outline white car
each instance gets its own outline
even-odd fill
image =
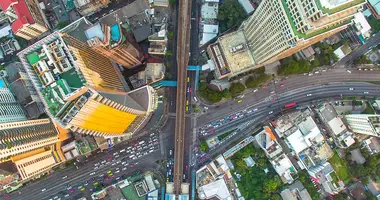
[[[271,94],[275,93],[275,91],[271,91]]]
[[[353,73],[349,70],[345,70],[349,73]]]
[[[118,170],[114,173],[117,174],[115,173],[120,173],[120,170]]]
[[[305,96],[309,97],[313,95],[312,94],[308,94]]]
[[[254,112],[258,110],[258,108],[256,108],[253,110]]]
[[[364,92],[364,94],[369,94],[369,92]]]
[[[63,177],[61,178],[64,179],[65,179],[69,176],[65,176]]]
[[[123,149],[119,151],[121,153],[126,151],[127,150]]]
[[[349,88],[350,91],[354,90],[354,88]]]
[[[269,114],[272,114],[273,112],[274,111],[270,111]]]
[[[89,174],[91,175],[95,175],[97,173],[93,172],[91,173]]]
[[[259,90],[257,89],[256,89],[252,92],[257,92]]]
[[[125,167],[122,169],[124,171],[128,169]]]
[[[46,191],[46,188],[44,188],[41,190],[42,192]]]

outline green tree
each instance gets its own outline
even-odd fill
[[[218,15],[218,20],[221,25],[221,32],[223,32],[232,27],[239,24],[245,19],[247,15],[243,8],[238,1],[230,0],[225,0],[222,5],[219,6]]]
[[[4,66],[0,65],[0,70],[4,70],[6,68]]]
[[[171,5],[175,5],[176,1],[177,0],[169,0],[169,4]]]
[[[165,74],[166,79],[171,79],[172,78],[172,74],[171,74],[167,72]]]
[[[267,166],[267,163],[265,158],[261,158],[257,159],[257,162],[256,162],[259,167],[264,168]]]
[[[346,199],[344,195],[342,193],[338,193],[340,194],[337,194],[333,196],[333,200],[345,200]]]
[[[58,29],[59,30],[65,27],[71,23],[68,21],[61,21],[57,24],[56,29]]]
[[[172,40],[174,37],[174,32],[170,31],[169,31],[167,35],[169,40]]]
[[[232,97],[236,96],[245,90],[245,86],[242,84],[238,82],[236,83],[232,83],[230,87],[230,90],[231,96],[234,96]]]
[[[167,50],[165,54],[165,57],[171,57],[173,55],[172,52],[173,51]]]
[[[270,200],[282,200],[282,198],[279,194],[275,193],[277,194],[273,194],[270,198]]]
[[[203,152],[208,152],[209,148],[207,143],[206,140],[201,140],[200,146],[200,150]]]
[[[372,61],[368,60],[366,55],[362,55],[360,56],[356,59],[354,60],[354,64],[370,64],[371,62]]]
[[[169,69],[171,68],[171,62],[167,61],[165,63],[165,67]]]

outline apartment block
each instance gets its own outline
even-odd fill
[[[354,114],[350,114],[352,115],[345,115],[345,118],[348,124],[350,130],[351,130],[355,133],[357,133],[375,136],[380,137],[380,115]]]
[[[217,78],[231,77],[236,75],[271,63],[289,56],[314,44],[344,29],[351,23],[354,16],[361,8],[365,1],[333,1],[311,0],[263,0],[251,16],[243,22],[240,28],[236,33],[232,33],[225,35],[209,48],[209,53],[214,54],[212,57],[216,64],[217,68],[215,73]],[[218,45],[218,49],[213,48]],[[240,57],[240,60],[235,59]]]
[[[39,148],[54,144],[59,141],[58,137],[58,133],[55,127],[52,122],[48,119],[39,119],[37,120],[30,120],[17,122],[3,123],[0,124],[0,160],[6,159],[12,156],[20,154]]]
[[[146,86],[130,92],[126,92],[119,72],[108,58],[98,53],[84,43],[66,33],[60,32],[55,32],[22,51],[18,55],[24,67],[44,105],[48,115],[62,127],[81,133],[97,136],[109,137],[130,136],[144,125],[157,105],[157,96],[152,87]]]
[[[15,98],[13,94],[8,87],[7,83],[5,79],[0,78],[0,124],[3,123],[13,122],[18,121],[26,120],[27,119],[23,110],[20,105]]]
[[[8,17],[8,18],[11,23],[12,29],[14,34],[27,40],[30,40],[40,36],[48,30],[48,24],[45,16],[43,12],[39,6],[38,1],[30,0],[0,0],[0,6],[5,13]]]

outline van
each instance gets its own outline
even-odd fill
[[[197,102],[197,98],[195,97],[193,97],[195,102]]]

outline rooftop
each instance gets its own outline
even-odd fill
[[[230,197],[231,197],[231,195],[227,186],[224,180],[225,179],[220,179],[205,185],[204,185],[198,188],[198,192],[200,200],[201,199],[209,199],[215,197],[219,198],[220,199],[226,199]]]
[[[380,13],[380,0],[368,0],[368,3],[374,8],[377,13]]]
[[[210,2],[202,4],[201,9],[201,18],[204,19],[217,19],[218,13],[218,2]]]
[[[248,68],[252,67],[255,63],[255,62],[251,53],[247,46],[247,42],[244,35],[243,31],[240,30],[223,36],[218,39],[220,46],[225,58],[232,73],[238,73]]]
[[[34,20],[25,2],[25,0],[1,0],[0,2],[0,6],[2,9],[2,10],[6,11],[13,8],[14,13],[16,14],[18,18],[11,24],[12,29],[14,33],[15,33],[26,24],[34,24]]]
[[[344,125],[342,120],[338,117],[336,117],[334,118],[328,122],[328,123],[332,130],[335,135],[339,135],[346,131],[347,129],[345,125]]]

